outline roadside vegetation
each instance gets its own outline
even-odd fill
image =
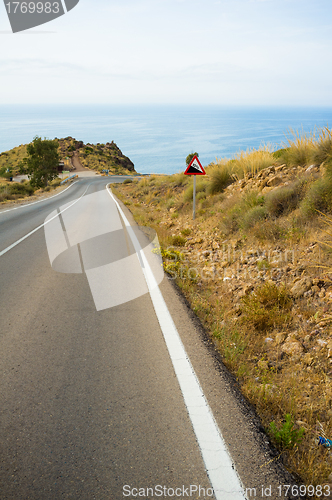
[[[60,185],[61,180],[58,176],[58,169],[59,161],[63,162],[63,170],[75,172],[71,159],[75,155],[85,167],[97,171],[103,175],[103,170],[109,170],[109,175],[137,175],[133,164],[129,158],[125,156],[114,142],[103,144],[90,144],[84,145],[83,141],[79,141],[69,136],[63,139],[48,140],[37,137],[29,144],[19,146],[0,154],[0,203],[26,198],[34,194],[38,195],[51,190]],[[19,182],[10,181],[10,179],[21,174],[28,174],[30,180],[23,180]]]
[[[269,147],[240,152],[232,159],[219,159],[205,167],[207,177],[197,178],[196,221],[192,220],[192,178],[181,173],[169,176],[153,175],[131,183],[112,185],[114,192],[131,211],[139,225],[148,225],[157,231],[165,268],[169,278],[176,281],[218,348],[224,363],[237,379],[243,393],[255,407],[272,442],[280,451],[278,459],[305,484],[320,485],[332,483],[332,450],[317,443],[319,435],[332,440],[332,143],[332,131],[326,128],[314,134],[292,132],[287,142],[276,152]]]

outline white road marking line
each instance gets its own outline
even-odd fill
[[[27,204],[21,205],[17,207],[12,208],[7,210],[0,211],[0,215],[3,213],[7,213],[7,212],[15,210],[29,206],[45,201],[52,199],[57,196],[64,193],[64,192],[78,182],[79,181],[77,181],[73,183],[64,190],[57,194],[47,198],[45,198],[41,200]]]
[[[193,427],[209,478],[217,500],[244,500],[245,496],[242,484],[233,464],[226,445],[189,359],[167,306],[136,236],[120,206],[107,186],[107,190],[114,201],[123,219],[137,254],[143,262],[142,270],[146,280],[151,298],[173,365]]]
[[[1,251],[0,252],[0,257],[9,251],[23,241],[50,222],[64,212],[70,208],[75,204],[84,196],[88,189],[91,184],[91,182],[87,187],[85,191],[82,195],[81,197],[76,200],[70,205],[57,214],[46,222],[45,222],[24,236],[12,244],[8,247]]]

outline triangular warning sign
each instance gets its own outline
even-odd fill
[[[206,173],[199,160],[198,161],[198,157],[195,155],[192,159],[184,173],[186,175],[206,175]]]

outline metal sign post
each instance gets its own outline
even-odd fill
[[[196,192],[196,175],[194,175],[193,186],[193,220],[195,220],[195,208]]]
[[[196,192],[196,176],[199,175],[206,175],[206,173],[204,169],[199,161],[197,156],[195,155],[192,159],[184,173],[186,175],[192,175],[194,176],[193,185],[193,220],[195,220],[195,212]]]

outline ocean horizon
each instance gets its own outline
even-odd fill
[[[240,151],[268,145],[275,150],[284,146],[291,135],[290,130],[311,133],[332,123],[332,107],[260,107],[197,105],[84,105],[0,105],[0,152],[6,151],[21,144],[30,143],[35,136],[46,137],[50,139],[71,136],[86,143],[104,143],[114,141],[126,156],[133,161],[136,171],[140,173],[160,173],[171,174],[185,170],[185,159],[188,154],[197,151],[202,164],[207,165],[217,158],[232,158]]]

